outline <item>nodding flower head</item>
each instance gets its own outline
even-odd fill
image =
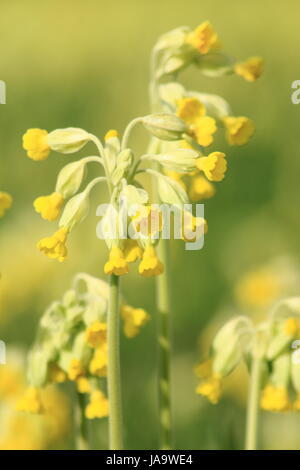
[[[138,259],[142,258],[143,251],[141,247],[138,244],[136,240],[128,239],[124,241],[124,255],[127,262],[127,263],[134,262]]]
[[[51,259],[56,259],[61,262],[65,260],[67,256],[67,248],[65,244],[67,240],[68,233],[67,229],[63,227],[56,232],[52,236],[41,239],[37,244],[37,248]]]
[[[236,74],[241,76],[246,80],[250,82],[254,82],[255,81],[262,75],[263,71],[263,59],[260,57],[252,57],[243,62],[237,63],[236,63],[234,67],[234,70]]]
[[[36,211],[41,214],[42,218],[49,221],[53,221],[57,219],[60,214],[61,208],[64,202],[64,198],[61,194],[57,192],[53,192],[53,193],[47,196],[42,196],[37,198],[34,202],[34,207]]]
[[[136,336],[139,332],[141,327],[148,322],[150,317],[148,313],[144,309],[140,308],[134,308],[128,305],[123,305],[121,308],[121,315],[124,321],[124,333],[128,338],[132,338]]]
[[[213,197],[216,191],[215,188],[205,177],[200,174],[196,174],[191,178],[191,182],[189,190],[189,196],[192,201],[198,201],[203,199],[207,199]]]
[[[104,270],[105,274],[114,274],[119,276],[120,275],[127,274],[129,271],[128,265],[123,252],[119,247],[115,246],[113,246],[110,251],[109,258],[104,267]]]
[[[33,129],[29,129],[23,136],[23,147],[27,152],[28,157],[33,160],[38,161],[45,160],[49,155],[50,151],[50,147],[48,143],[48,131],[36,128],[35,128]]]
[[[215,182],[221,181],[224,179],[227,168],[227,163],[225,154],[221,152],[213,152],[206,157],[200,157],[197,161],[198,169],[204,173],[208,180],[213,181],[217,181]]]
[[[206,54],[211,51],[215,51],[219,49],[221,45],[218,36],[213,27],[209,21],[205,21],[198,26],[195,30],[188,34],[187,38],[187,42],[193,47],[201,54]]]
[[[196,389],[196,393],[201,395],[207,398],[212,404],[216,404],[220,400],[222,388],[222,383],[221,378],[218,374],[214,374],[200,383],[197,387]]]
[[[225,117],[223,121],[226,129],[226,136],[227,140],[230,145],[236,145],[238,146],[246,144],[252,136],[254,134],[255,128],[254,124],[252,120],[246,117],[235,117],[229,116]]]
[[[156,254],[155,248],[151,245],[150,245],[145,248],[142,259],[139,266],[139,272],[142,276],[147,277],[155,276],[158,275],[162,274],[164,270],[164,266],[160,260],[158,258]]]
[[[261,408],[268,411],[281,412],[287,411],[291,410],[292,406],[289,400],[288,393],[286,387],[280,386],[282,387],[276,387],[272,384],[268,384],[263,390],[260,405],[261,403]]]

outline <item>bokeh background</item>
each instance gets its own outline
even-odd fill
[[[300,8],[298,0],[280,1],[167,0],[63,0],[14,0],[1,2],[1,79],[7,83],[7,104],[0,107],[0,187],[14,196],[14,206],[0,222],[0,265],[2,276],[0,288],[0,338],[8,344],[8,366],[16,363],[23,372],[26,353],[34,338],[40,314],[53,299],[61,297],[76,272],[83,271],[100,277],[107,252],[104,244],[96,238],[96,206],[102,199],[101,193],[95,195],[93,208],[87,221],[72,234],[69,241],[69,258],[63,265],[45,258],[35,248],[36,241],[54,230],[33,211],[32,203],[36,196],[52,192],[58,170],[73,157],[54,154],[46,161],[38,164],[29,160],[21,147],[21,136],[27,128],[38,127],[50,130],[69,126],[80,127],[102,136],[110,128],[123,129],[130,119],[148,112],[149,55],[156,38],[165,31],[181,25],[195,26],[208,18],[213,23],[227,51],[239,59],[254,55],[262,55],[266,62],[264,76],[252,85],[237,77],[205,80],[194,68],[182,73],[182,80],[187,88],[222,94],[231,104],[236,115],[247,115],[256,122],[256,135],[246,147],[230,148],[223,142],[224,150],[229,156],[229,171],[216,196],[204,205],[209,227],[203,250],[187,252],[181,243],[174,244],[172,257],[173,345],[173,394],[176,449],[239,449],[243,448],[247,375],[243,367],[225,384],[225,393],[220,405],[212,406],[194,392],[197,383],[192,369],[208,350],[210,339],[224,319],[238,312],[263,318],[272,302],[278,297],[300,292],[299,274],[300,234],[299,211],[300,196],[299,185],[300,166],[299,147],[300,107],[291,104],[291,83],[300,77],[298,17]],[[122,366],[126,437],[126,447],[130,449],[154,449],[158,447],[155,322],[153,282],[130,273],[123,281],[124,294],[131,304],[144,307],[152,314],[152,320],[136,339],[122,338]],[[260,434],[260,449],[294,449],[299,447],[300,416],[296,414],[275,415],[263,413]],[[104,421],[94,425],[98,447],[107,447],[107,426]],[[20,421],[13,430],[17,446],[22,447],[22,435],[30,425]],[[60,448],[72,448],[72,431],[70,427],[59,444]],[[145,143],[145,133],[137,131],[135,145],[138,151]],[[8,414],[0,383],[1,417]],[[7,430],[10,422],[0,419],[0,438]],[[36,443],[42,447],[55,445]]]

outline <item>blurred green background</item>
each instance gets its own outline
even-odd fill
[[[21,137],[27,128],[38,127],[50,130],[69,126],[80,127],[102,137],[110,127],[122,131],[130,119],[148,112],[149,53],[158,36],[175,27],[183,25],[196,26],[208,18],[219,33],[225,50],[240,60],[257,54],[265,58],[265,74],[256,83],[250,84],[235,76],[218,79],[205,79],[193,68],[182,74],[181,79],[187,88],[220,94],[230,102],[236,115],[247,115],[255,121],[257,130],[254,138],[243,148],[229,148],[224,142],[224,149],[229,159],[229,171],[216,196],[204,205],[209,227],[203,250],[187,252],[181,243],[175,244],[172,257],[173,343],[173,393],[176,449],[241,449],[244,441],[245,406],[240,381],[233,385],[218,406],[211,406],[193,392],[197,383],[192,369],[201,357],[201,350],[209,347],[208,336],[202,339],[207,327],[215,333],[215,322],[222,314],[253,313],[253,309],[239,305],[234,295],[236,284],[244,274],[281,257],[287,258],[295,271],[298,265],[300,232],[299,213],[300,192],[299,187],[300,163],[298,147],[300,120],[300,107],[291,104],[291,83],[300,77],[298,18],[300,5],[297,0],[287,2],[268,0],[260,1],[186,0],[116,0],[112,2],[101,0],[46,0],[39,2],[32,0],[2,0],[1,5],[1,79],[7,84],[7,104],[0,106],[0,187],[14,196],[14,207],[0,223],[0,265],[2,276],[0,290],[0,337],[12,348],[28,349],[33,339],[40,315],[49,303],[63,294],[75,273],[81,270],[100,277],[107,253],[105,245],[96,238],[96,206],[103,198],[97,193],[89,219],[73,233],[69,241],[69,258],[63,265],[45,258],[35,248],[36,241],[54,230],[55,226],[41,220],[32,207],[32,200],[53,190],[58,170],[73,157],[54,154],[46,161],[37,164],[26,157],[21,145]],[[145,307],[152,315],[152,320],[135,340],[122,339],[122,365],[126,436],[126,447],[130,449],[156,449],[158,444],[156,389],[156,355],[153,281],[140,278],[133,272],[123,280],[123,290],[131,305]],[[264,415],[262,419],[260,448],[297,448],[300,419],[297,415]],[[136,148],[141,149],[145,142],[145,133],[136,131]],[[101,445],[106,446],[106,425],[100,423]],[[288,285],[281,295],[289,294]],[[243,374],[243,388],[247,381]]]

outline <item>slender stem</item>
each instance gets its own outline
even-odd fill
[[[79,450],[88,450],[89,448],[88,423],[88,422],[85,416],[85,395],[77,392],[77,404],[75,412],[76,432],[76,448]]]
[[[245,446],[246,450],[256,450],[257,444],[258,415],[259,409],[259,397],[260,393],[261,373],[261,359],[258,355],[257,357],[253,357],[251,369],[251,374],[249,387],[249,391],[247,411],[246,434],[246,442]]]
[[[159,408],[160,430],[160,441],[161,449],[167,450],[172,448],[172,439],[171,430],[172,426],[171,405],[171,352],[170,329],[170,306],[169,287],[168,283],[169,278],[168,267],[169,263],[168,256],[168,240],[161,239],[157,248],[159,259],[164,263],[164,273],[156,278],[156,289],[158,316],[158,341],[159,363]]]
[[[142,122],[143,117],[139,117],[134,119],[129,123],[124,132],[121,145],[122,149],[126,149],[128,147],[130,135],[133,129],[138,123]]]
[[[109,302],[108,313],[108,374],[107,378],[108,382],[109,410],[109,436],[110,450],[123,450],[122,423],[122,411],[121,390],[120,367],[119,336],[119,277],[115,275],[111,275],[110,280]]]

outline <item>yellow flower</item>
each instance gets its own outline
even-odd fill
[[[83,394],[86,393],[90,393],[91,391],[91,387],[89,381],[86,377],[80,376],[76,381],[77,388],[78,392]]]
[[[34,207],[36,211],[41,214],[42,218],[51,221],[53,221],[57,219],[60,213],[61,208],[64,202],[64,198],[61,194],[57,192],[53,192],[51,195],[38,197],[34,202]]]
[[[212,143],[213,139],[212,135],[217,131],[216,120],[206,115],[206,111],[205,107],[198,99],[194,98],[184,98],[177,101],[177,114],[180,118],[184,120],[189,127],[188,134],[195,138],[199,145],[206,147]]]
[[[202,54],[206,54],[212,50],[216,50],[220,48],[220,42],[218,36],[213,27],[209,21],[206,21],[201,24],[193,31],[189,34],[186,41],[190,44]]]
[[[40,390],[34,387],[29,387],[26,391],[24,395],[19,401],[16,406],[17,410],[20,411],[24,411],[35,414],[41,414],[44,410],[43,404],[42,403],[40,394]]]
[[[291,408],[291,404],[289,400],[287,389],[284,387],[276,387],[271,384],[267,384],[263,391],[260,404],[262,409],[269,411],[273,411],[280,412],[289,411]]]
[[[76,358],[73,358],[70,363],[69,365],[68,372],[68,376],[69,380],[74,381],[76,381],[80,376],[84,375],[84,371],[85,372],[82,364],[81,361]]]
[[[136,240],[128,239],[127,239],[124,244],[124,256],[127,262],[128,263],[133,262],[142,257],[142,249],[138,244]]]
[[[46,130],[38,129],[29,129],[23,136],[23,147],[27,152],[28,157],[33,160],[38,161],[45,160],[48,156],[50,152],[50,148],[48,144],[48,133]]]
[[[126,260],[124,256],[124,254],[120,248],[116,246],[113,246],[110,251],[109,258],[104,267],[104,270],[105,274],[111,274],[120,275],[127,274],[129,271],[128,265]]]
[[[195,367],[195,374],[198,378],[205,379],[211,376],[212,374],[212,361],[213,360],[209,359],[203,362],[202,362]]]
[[[87,406],[86,409],[85,414],[88,419],[100,418],[107,417],[109,413],[109,403],[102,391],[98,390],[91,394],[90,402]]]
[[[200,171],[203,171],[208,180],[212,181],[216,181],[218,182],[223,180],[227,169],[226,155],[221,152],[213,152],[206,157],[201,157],[197,159],[197,166]]]
[[[246,144],[254,133],[255,127],[253,121],[246,117],[233,117],[229,116],[225,117],[223,121],[226,129],[226,136],[227,140],[230,145],[236,145],[238,146]]]
[[[280,293],[280,285],[277,276],[266,270],[261,269],[250,273],[241,278],[241,280],[236,284],[235,293],[237,299],[242,306],[254,308],[265,308],[271,304],[276,299]]]
[[[183,216],[182,231],[182,237],[184,241],[189,242],[194,241],[202,236],[208,232],[208,226],[207,222],[204,218],[200,217],[195,217],[189,212],[185,211]]]
[[[67,256],[67,248],[65,245],[67,238],[68,230],[64,227],[55,232],[53,236],[43,238],[37,243],[37,248],[51,259],[57,259],[61,262],[65,260]]]
[[[199,384],[197,388],[196,389],[196,393],[202,395],[208,399],[212,404],[216,404],[219,400],[221,395],[221,377],[217,374],[213,374],[205,380]]]
[[[136,336],[139,332],[141,327],[149,321],[150,317],[148,313],[144,309],[138,308],[134,308],[128,305],[123,305],[121,308],[121,315],[124,321],[124,333],[128,338],[132,338]]]
[[[107,343],[105,343],[96,349],[93,357],[90,363],[89,368],[91,374],[94,375],[101,377],[105,377],[107,374],[108,353],[107,348]]]
[[[285,321],[284,328],[284,333],[288,336],[296,336],[299,334],[300,330],[300,323],[298,319],[291,317],[290,317]]]
[[[196,201],[213,197],[216,191],[214,187],[205,177],[200,174],[196,174],[191,178],[191,182],[189,190],[189,196],[192,201]]]
[[[106,134],[104,138],[105,141],[109,140],[109,139],[114,137],[118,137],[119,135],[117,131],[113,129],[109,130]]]
[[[149,277],[159,275],[163,273],[164,269],[164,267],[157,257],[155,250],[153,246],[149,245],[150,246],[147,246],[143,254],[142,260],[139,265],[139,273],[145,277]]]
[[[8,193],[4,192],[0,192],[0,217],[3,217],[6,211],[7,210],[11,207],[12,203],[12,198]]]
[[[96,348],[106,342],[107,334],[107,327],[106,323],[98,321],[96,321],[86,329],[86,340],[90,347]]]
[[[263,59],[260,57],[251,57],[245,61],[240,63],[235,64],[234,69],[234,70],[236,74],[241,76],[250,82],[256,81],[262,74],[263,72]]]
[[[50,367],[49,374],[49,378],[50,382],[55,383],[62,383],[66,381],[67,379],[66,373],[58,366],[56,364],[52,364]]]

